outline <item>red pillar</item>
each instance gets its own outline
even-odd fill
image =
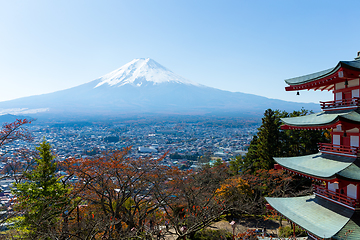
[[[293,237],[295,238],[296,237],[295,230],[295,225],[296,224],[292,223],[293,227]]]

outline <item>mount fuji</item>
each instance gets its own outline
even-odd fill
[[[0,114],[23,114],[41,116],[71,117],[110,116],[108,117],[125,116],[131,114],[173,114],[194,115],[215,114],[260,115],[268,108],[285,110],[289,111],[298,110],[303,107],[312,110],[318,110],[320,106],[310,103],[298,103],[266,98],[257,95],[226,91],[206,86],[193,82],[178,75],[151,59],[135,59],[116,70],[92,81],[72,88],[47,94],[31,96],[8,101],[0,102]]]

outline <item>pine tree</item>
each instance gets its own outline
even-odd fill
[[[269,170],[273,168],[274,162],[273,157],[288,157],[312,154],[318,152],[318,148],[317,144],[320,142],[327,142],[326,135],[326,131],[315,131],[293,130],[281,130],[281,118],[303,116],[312,113],[304,109],[290,113],[283,111],[267,109],[262,120],[262,124],[258,129],[258,133],[254,137],[250,144],[248,151],[243,161],[240,165],[241,171],[249,171],[254,172],[260,169]]]
[[[272,169],[274,162],[273,157],[279,155],[281,149],[280,132],[280,123],[279,112],[268,109],[264,112],[264,116],[262,119],[262,125],[257,129],[259,130],[257,134],[253,139],[249,147],[248,153],[245,157],[242,168],[242,172],[243,171],[251,170],[253,172],[259,169]]]
[[[51,145],[44,140],[37,149],[39,153],[39,158],[35,159],[36,165],[32,170],[24,174],[27,181],[16,184],[13,193],[15,195],[16,199],[14,210],[20,213],[20,217],[16,219],[16,225],[20,227],[34,239],[41,238],[43,239],[46,234],[52,231],[59,231],[59,222],[62,218],[65,212],[65,208],[69,203],[68,194],[71,189],[56,176],[56,167],[57,165],[54,161],[55,156],[51,152]]]
[[[246,171],[253,168],[253,162],[259,157],[258,154],[258,139],[257,135],[254,135],[252,140],[248,149],[248,153],[244,156],[246,157],[238,156],[234,159],[230,161],[230,170],[233,175],[236,175],[244,171]]]

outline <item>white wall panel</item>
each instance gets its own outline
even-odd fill
[[[347,187],[347,196],[351,197],[356,199],[357,197],[357,186],[352,184],[349,184]]]
[[[355,147],[359,147],[359,136],[350,136],[350,145]]]
[[[333,138],[333,144],[336,145],[340,145],[340,135],[335,135],[334,133]]]

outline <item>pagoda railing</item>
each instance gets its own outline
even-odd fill
[[[318,143],[319,151],[323,153],[327,153],[329,154],[345,156],[352,157],[358,157],[359,147],[349,146],[340,145],[328,143]]]
[[[351,107],[355,108],[359,106],[360,102],[360,97],[356,97],[352,98],[330,101],[323,102],[321,100],[320,103],[321,109],[326,111],[328,110],[332,110],[335,108],[347,108]]]
[[[342,194],[329,190],[324,187],[316,185],[313,185],[314,194],[324,198],[325,198],[331,201],[333,201],[342,205],[345,205],[355,209],[359,207],[359,202],[355,199],[345,195],[346,194]]]

